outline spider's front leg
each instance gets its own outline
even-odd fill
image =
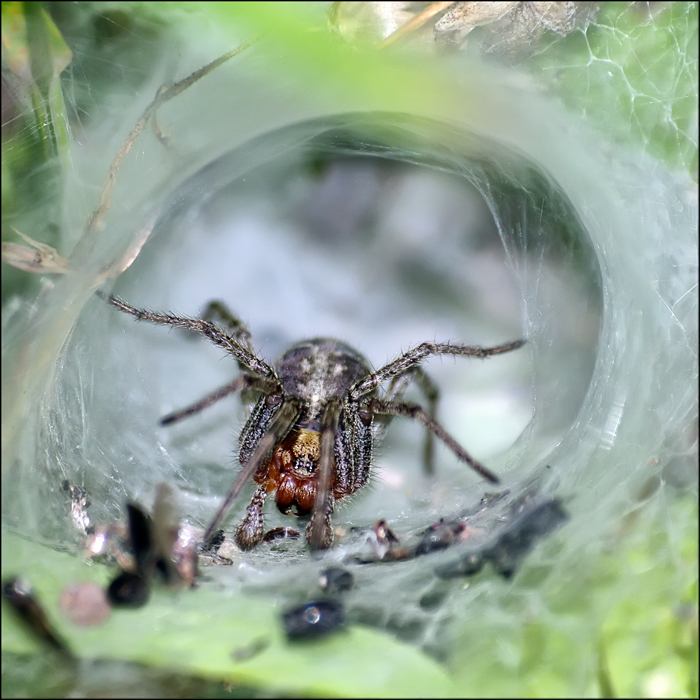
[[[220,325],[227,329],[232,338],[245,347],[248,351],[253,352],[251,337],[251,333],[245,324],[236,316],[229,309],[224,302],[217,300],[212,300],[207,304],[202,315],[203,320]]]
[[[313,551],[327,549],[332,546],[334,539],[334,534],[332,522],[333,500],[332,495],[324,510],[313,514],[305,530],[305,536],[310,549]]]
[[[264,534],[264,526],[263,507],[268,494],[266,487],[263,485],[257,488],[246,510],[246,514],[236,530],[235,538],[236,542],[241,549],[246,550],[251,549],[262,541]]]
[[[204,534],[203,541],[208,542],[219,527],[233,502],[250,478],[254,476],[259,469],[268,463],[275,449],[291,430],[299,415],[301,408],[298,402],[293,399],[283,399],[265,431],[257,441],[252,452],[242,465],[242,469],[213,519]],[[243,549],[252,547],[262,539],[263,533],[262,509],[267,493],[266,484],[261,484],[255,492],[242,522],[237,530],[236,539]]]
[[[310,550],[328,549],[332,544],[334,538],[331,516],[334,506],[333,484],[336,474],[334,447],[339,426],[342,408],[339,399],[332,399],[325,407],[321,421],[320,448],[320,455],[318,467],[318,487],[311,518],[306,530],[306,537]]]
[[[114,296],[105,294],[98,290],[97,295],[104,299],[119,310],[132,316],[139,320],[144,320],[152,323],[194,331],[199,333],[231,355],[252,374],[271,381],[279,387],[279,383],[274,369],[234,338],[230,336],[221,328],[215,324],[205,320],[185,317],[167,313],[159,313],[135,307]]]

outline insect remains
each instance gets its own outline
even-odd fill
[[[374,372],[361,354],[346,344],[332,338],[315,338],[297,343],[288,349],[273,368],[253,352],[249,330],[219,302],[210,303],[202,319],[153,312],[135,307],[117,298],[99,294],[115,307],[139,320],[196,331],[237,359],[240,376],[191,406],[162,418],[163,426],[195,414],[235,391],[250,390],[259,395],[239,438],[241,472],[204,535],[205,544],[214,535],[235,498],[251,478],[258,485],[234,536],[241,549],[251,549],[264,539],[263,504],[272,493],[279,511],[311,516],[305,534],[311,550],[330,548],[333,541],[332,516],[335,503],[362,488],[369,480],[373,448],[381,440],[392,416],[405,416],[420,421],[427,429],[424,457],[426,471],[432,471],[433,436],[437,436],[460,459],[492,484],[499,478],[469,455],[435,419],[438,389],[419,365],[426,358],[438,355],[468,356],[483,358],[519,349],[526,341],[520,340],[489,348],[458,344],[423,342]],[[402,399],[410,383],[415,382],[427,398],[428,408]],[[386,396],[381,398],[377,391],[388,382]]]

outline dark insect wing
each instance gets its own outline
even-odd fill
[[[131,503],[126,504],[129,528],[129,536],[130,544],[136,563],[138,570],[148,570],[154,562],[152,522],[150,516],[139,507]]]
[[[44,607],[27,584],[21,578],[15,577],[2,581],[2,597],[15,613],[35,636],[50,647],[67,657],[72,657],[72,653],[66,643],[60,636],[49,619]]]

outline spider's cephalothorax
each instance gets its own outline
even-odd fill
[[[241,373],[235,380],[190,407],[165,417],[161,423],[169,424],[194,414],[234,391],[250,390],[260,395],[240,436],[239,457],[242,470],[204,536],[205,542],[215,533],[230,505],[251,477],[258,485],[236,532],[236,542],[244,549],[252,548],[264,538],[263,504],[272,493],[280,511],[311,516],[306,535],[311,549],[329,548],[333,540],[331,517],[335,502],[362,488],[369,479],[373,446],[380,440],[391,416],[402,415],[420,420],[428,430],[424,456],[426,469],[432,472],[432,435],[439,437],[459,458],[492,483],[498,483],[497,477],[473,459],[435,419],[438,390],[419,364],[425,358],[436,355],[465,355],[483,358],[517,349],[525,343],[524,339],[489,348],[446,343],[422,343],[374,372],[365,358],[348,345],[330,338],[316,338],[293,345],[273,368],[253,353],[248,330],[219,302],[211,302],[201,320],[137,309],[114,297],[107,298],[112,305],[138,319],[198,331],[237,359]],[[415,381],[428,400],[428,409],[401,399],[411,381]],[[378,398],[377,389],[389,381],[385,398]],[[226,326],[227,332],[212,319]]]

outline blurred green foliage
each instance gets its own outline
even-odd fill
[[[609,138],[664,161],[670,168],[689,171],[697,182],[698,160],[697,124],[698,52],[698,4],[681,2],[637,3],[603,2],[596,19],[585,33],[577,33],[565,40],[557,39],[530,60],[527,68],[539,83],[558,94],[573,112],[582,115]]]

